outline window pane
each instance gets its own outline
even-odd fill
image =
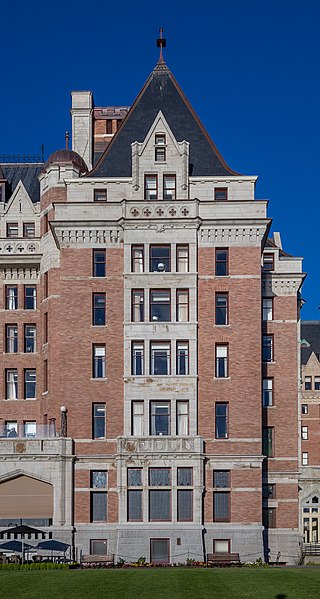
[[[230,492],[216,492],[212,495],[214,495],[214,521],[230,521]]]
[[[151,435],[170,435],[170,404],[163,402],[151,402]]]
[[[107,488],[107,472],[105,471],[92,471],[91,474],[91,484],[92,488],[103,489]]]
[[[142,469],[140,468],[128,468],[127,472],[128,480],[128,486],[142,486]]]
[[[216,421],[215,423],[216,427],[216,438],[220,439],[228,437],[227,418],[228,408],[228,404],[224,403],[216,403],[215,409]]]
[[[144,410],[144,406],[143,402],[132,402],[132,435],[137,436],[143,436],[143,428]]]
[[[263,379],[263,406],[268,407],[266,406],[271,406],[273,403],[273,380],[271,379]]]
[[[9,353],[17,353],[18,351],[18,330],[17,325],[6,325],[6,352]]]
[[[150,320],[154,322],[156,321],[160,321],[170,322],[171,318],[170,291],[166,290],[162,290],[154,291],[151,290],[150,295]]]
[[[216,249],[215,254],[215,275],[218,276],[224,276],[228,275],[228,249]]]
[[[216,293],[215,300],[216,303],[215,322],[216,325],[227,325],[228,323],[228,294]]]
[[[144,290],[132,290],[132,321],[135,322],[143,322],[144,320]]]
[[[273,298],[263,298],[263,321],[271,321],[273,318]]]
[[[263,430],[263,445],[262,449],[263,451],[263,455],[267,456],[268,457],[272,457],[274,449],[273,448],[273,439],[274,429],[271,427],[264,427]]]
[[[305,379],[305,390],[312,390],[312,377],[306,376]]]
[[[25,298],[24,309],[36,309],[36,287],[33,287],[25,286]]]
[[[14,400],[18,398],[18,378],[17,371],[16,369],[6,370],[6,398],[9,399],[14,399]]]
[[[219,378],[224,378],[228,377],[228,347],[225,345],[216,345],[216,377]]]
[[[177,495],[178,504],[178,508],[177,521],[193,521],[193,490],[178,490]]]
[[[213,474],[214,478],[213,479],[213,484],[215,488],[229,488],[230,486],[230,471],[220,471],[216,470]]]
[[[35,438],[36,436],[36,422],[34,421],[26,421],[24,424],[24,436],[27,438]]]
[[[149,517],[150,521],[171,521],[171,490],[149,490]]]
[[[32,369],[29,369],[25,370],[25,398],[28,399],[32,399],[36,398],[36,370]]]
[[[142,342],[133,342],[132,345],[132,374],[136,376],[143,375],[144,375],[144,343]]]
[[[14,310],[18,309],[18,291],[17,286],[6,286],[6,309],[9,310]]]
[[[189,246],[179,246],[178,244],[177,249],[177,271],[180,272],[188,272],[189,270]]]
[[[265,362],[269,362],[273,361],[273,336],[269,335],[263,335],[263,361]]]
[[[35,223],[23,223],[23,236],[26,238],[34,238],[35,236]]]
[[[177,290],[177,321],[180,322],[187,322],[189,319],[189,294],[188,290]]]
[[[106,374],[106,350],[105,346],[99,345],[93,345],[93,378],[105,378]]]
[[[151,539],[151,563],[167,563],[169,560],[169,545],[170,541],[167,539]]]
[[[107,540],[91,540],[90,543],[90,553],[93,555],[107,555]]]
[[[93,325],[97,326],[101,326],[105,325],[106,319],[106,314],[105,316],[106,308],[106,298],[105,293],[93,293]]]
[[[151,343],[151,375],[155,375],[157,376],[170,374],[170,344],[165,344]]]
[[[228,198],[228,188],[214,188],[214,197],[215,201],[226,201]]]
[[[150,245],[150,272],[170,272],[171,268],[170,259],[170,246],[162,246]]]
[[[177,435],[188,435],[189,433],[189,402],[187,401],[178,401],[177,404]]]
[[[96,439],[105,438],[106,422],[106,413],[105,404],[93,404],[93,438]]]
[[[142,490],[127,490],[127,513],[128,521],[142,521],[143,517],[142,516]]]
[[[146,175],[145,178],[145,199],[150,200],[156,200],[157,198],[157,176],[155,175]]]
[[[177,375],[181,375],[180,376],[189,374],[189,346],[188,342],[177,342]]]
[[[91,492],[91,498],[92,506],[91,504],[92,516],[92,521],[94,522],[103,521],[107,521],[107,493],[99,492]]]
[[[142,246],[132,246],[132,272],[143,272],[144,270],[144,247]]]
[[[214,540],[213,543],[213,551],[216,553],[229,553],[230,549],[230,541],[228,540],[222,540],[218,539],[220,540]]]
[[[25,325],[25,344],[24,351],[27,353],[34,353],[36,350],[36,325]]]
[[[96,277],[105,277],[106,275],[106,251],[104,250],[93,250],[93,276]]]
[[[149,485],[152,486],[170,486],[171,482],[171,469],[169,468],[149,468]]]
[[[177,482],[178,486],[192,486],[193,470],[194,469],[185,467],[187,468],[182,467],[184,468],[178,468],[177,471]]]
[[[164,175],[163,180],[163,198],[167,200],[172,200],[176,198],[176,179],[175,175]]]

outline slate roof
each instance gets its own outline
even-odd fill
[[[6,202],[11,197],[21,179],[33,203],[36,203],[40,201],[40,186],[38,176],[43,167],[42,163],[19,164],[5,163],[0,165],[4,177],[7,181],[6,186]]]
[[[301,340],[306,340],[310,345],[310,347],[301,347],[301,361],[304,366],[306,364],[313,351],[316,354],[320,354],[320,321],[301,321]]]
[[[177,141],[188,141],[190,145],[189,170],[191,176],[227,176],[239,174],[229,168],[212,141],[168,68],[164,65],[158,64],[148,79],[117,132],[91,172],[85,176],[92,177],[132,177],[131,144],[136,141],[143,142],[160,109],[169,125]]]

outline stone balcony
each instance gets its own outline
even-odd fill
[[[2,237],[0,240],[0,264],[5,265],[9,264],[11,266],[18,265],[22,262],[32,265],[37,265],[40,261],[40,238],[12,238]]]
[[[162,456],[166,458],[172,457],[173,458],[181,455],[185,457],[188,455],[191,457],[198,456],[203,453],[203,441],[201,437],[173,436],[152,436],[148,437],[119,437],[117,441],[117,452],[120,456],[127,457],[134,454],[150,455],[159,458]]]

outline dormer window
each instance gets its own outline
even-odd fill
[[[157,200],[158,193],[157,192],[157,175],[152,175],[147,174],[149,175],[145,175],[145,199],[148,200]]]
[[[158,162],[165,162],[166,160],[166,148],[165,146],[166,142],[166,138],[165,134],[156,134],[155,137],[155,161]]]

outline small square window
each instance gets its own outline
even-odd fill
[[[273,271],[274,269],[274,255],[269,253],[269,254],[267,253],[263,255],[263,269],[266,271]]]
[[[156,147],[155,150],[155,161],[158,162],[165,162],[166,160],[166,148],[164,147]]]
[[[91,488],[102,489],[106,489],[107,487],[107,471],[91,471]]]
[[[158,145],[165,145],[166,143],[166,135],[164,134],[160,134],[160,133],[155,135],[155,144]]]
[[[226,488],[230,488],[230,471],[228,470],[217,470],[213,471],[213,487],[217,489]]]
[[[15,238],[18,237],[19,230],[18,225],[18,223],[7,223],[6,227],[7,231],[7,237],[11,238]]]
[[[93,555],[107,555],[107,540],[99,540],[93,539],[95,540],[90,540],[90,554]]]
[[[217,201],[227,201],[228,199],[228,188],[226,187],[221,187],[217,188],[214,188],[214,200]]]
[[[230,553],[231,542],[230,539],[216,539],[214,540],[213,541],[213,552],[216,553]]]
[[[31,223],[23,223],[23,237],[26,238],[34,238],[35,236],[35,223],[33,222],[29,222]]]
[[[98,189],[94,190],[94,201],[97,202],[106,202],[107,200],[107,190],[105,189]]]

